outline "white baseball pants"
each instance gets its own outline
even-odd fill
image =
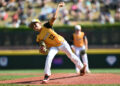
[[[60,50],[64,52],[68,57],[76,66],[79,70],[80,72],[80,70],[83,66],[82,62],[80,60],[72,51],[69,45],[66,41],[64,41],[61,46],[57,47],[51,47],[49,52],[47,56],[45,66],[44,73],[48,75],[51,75],[51,64],[53,59],[58,52]]]
[[[73,45],[71,46],[78,58],[79,56],[79,59],[81,55],[80,54],[81,51],[84,50],[85,50],[85,46],[79,47],[77,47]],[[85,65],[86,63],[86,71],[89,72],[89,71],[88,58],[86,52],[83,56],[82,54],[82,60]],[[76,71],[78,74],[79,70],[79,69],[76,65]]]

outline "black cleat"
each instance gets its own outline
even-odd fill
[[[85,75],[86,71],[86,65],[85,63],[83,67],[80,71],[80,76],[81,76]]]
[[[45,74],[44,79],[42,82],[42,84],[47,84],[49,80],[50,75],[49,77],[47,74]]]

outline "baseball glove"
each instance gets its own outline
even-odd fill
[[[82,55],[84,55],[86,52],[87,51],[83,50],[79,53]]]
[[[45,54],[49,51],[48,50],[46,45],[44,41],[40,41],[39,46],[40,46],[39,51],[40,53]]]

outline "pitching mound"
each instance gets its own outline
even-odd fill
[[[49,85],[71,85],[86,84],[120,84],[120,74],[109,74],[111,73],[107,74],[109,73],[104,74],[106,73],[102,74],[87,74],[84,76],[80,76],[76,74],[70,73],[69,74],[65,73],[57,73],[52,75],[48,84]],[[43,81],[43,76],[40,75],[42,74],[38,74],[39,77],[24,78],[20,79],[10,80],[0,81],[0,83],[4,83],[19,84],[34,85],[41,85],[42,79]]]

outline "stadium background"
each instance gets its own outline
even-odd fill
[[[86,12],[82,12],[82,9],[80,12],[80,8],[75,10],[78,10],[76,11],[72,10],[72,5],[74,4],[76,5],[78,1],[76,0],[65,0],[67,11],[64,12],[61,8],[60,15],[55,23],[54,28],[56,32],[65,37],[69,44],[72,44],[71,39],[70,39],[74,30],[74,26],[75,24],[79,24],[82,26],[83,30],[87,35],[89,43],[88,57],[89,61],[90,68],[119,68],[120,66],[120,35],[120,18],[118,15],[116,19],[117,11],[120,7],[118,2],[120,1],[118,0],[107,0],[108,2],[107,4],[105,0],[95,0],[98,2],[94,2],[94,0],[79,0],[79,3],[81,3],[84,5],[83,7]],[[34,18],[38,18],[43,22],[47,21],[52,15],[50,14],[54,12],[56,4],[61,0],[26,0],[27,1],[21,0],[1,0],[0,5],[0,36],[0,69],[29,69],[33,68],[39,69],[43,69],[46,55],[42,55],[38,53],[38,49],[39,47],[36,43],[35,39],[37,33],[33,31],[27,27],[30,21]],[[74,66],[66,56],[61,52],[59,52],[59,53],[54,60],[52,68],[74,68]],[[105,11],[101,10],[103,6],[105,8],[110,12],[104,13]],[[97,4],[99,1],[100,7],[97,8]],[[110,16],[104,16],[101,14],[107,14]],[[48,12],[43,12],[46,8]],[[50,8],[52,9],[47,9]],[[120,13],[119,11],[118,14]]]

